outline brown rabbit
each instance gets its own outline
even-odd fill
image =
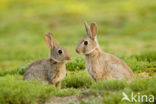
[[[65,64],[66,61],[71,59],[71,57],[67,50],[63,48],[58,45],[55,39],[51,33],[49,33],[45,35],[45,40],[49,47],[50,51],[50,57],[46,59],[44,59],[38,60],[34,62],[30,65],[28,66],[26,72],[24,74],[24,80],[33,79],[31,78],[38,79],[45,81],[54,85],[55,86],[60,88],[61,86],[60,87],[61,83],[61,80],[65,77],[66,73],[66,69]]]
[[[100,48],[96,38],[97,32],[97,27],[96,23],[92,23],[90,27],[89,27],[87,23],[85,21],[85,27],[87,35],[88,36],[86,36],[80,40],[76,48],[76,51],[77,53],[85,55],[85,57],[86,67],[87,71],[94,81],[102,80],[111,79],[127,79],[125,80],[129,81],[134,77],[134,73],[133,72],[124,61],[123,61],[117,57],[107,53],[103,52],[102,51]]]

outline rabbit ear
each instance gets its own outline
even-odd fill
[[[51,40],[50,36],[46,34],[44,37],[46,43],[50,48],[51,46]]]
[[[84,23],[87,35],[90,36],[91,36],[91,33],[90,28],[86,21]]]
[[[91,23],[90,30],[91,28],[92,38],[94,38],[97,34],[97,27],[96,23]]]
[[[54,48],[57,44],[56,40],[52,34],[52,33],[49,32],[47,35],[46,33],[44,37],[46,42],[49,47],[50,48]]]

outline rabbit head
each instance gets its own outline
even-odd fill
[[[76,52],[79,54],[88,54],[95,50],[98,46],[97,40],[96,39],[97,31],[97,27],[96,23],[91,23],[90,28],[87,23],[88,22],[84,22],[85,27],[86,31],[86,33],[87,35],[79,41],[79,42],[76,48]]]
[[[67,61],[71,59],[71,55],[69,53],[66,49],[62,47],[57,44],[56,40],[52,34],[53,33],[48,33],[47,35],[46,33],[44,37],[46,42],[49,47],[50,51],[50,58],[57,62],[63,62]]]

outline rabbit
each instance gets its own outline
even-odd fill
[[[42,81],[49,82],[47,83],[52,84],[56,87],[60,88],[61,86],[61,80],[65,77],[66,73],[66,68],[65,63],[71,59],[71,56],[68,51],[64,48],[63,48],[57,44],[56,40],[52,34],[53,33],[48,33],[47,35],[46,33],[44,37],[46,42],[49,47],[50,51],[50,55],[49,58],[45,59],[41,59],[34,62],[28,66],[26,72],[24,74],[24,80],[28,80],[33,78],[36,79],[40,79]]]
[[[96,23],[91,23],[90,28],[87,23],[88,22],[84,22],[85,27],[86,31],[86,36],[80,40],[76,48],[76,52],[79,54],[85,55],[85,59],[86,69],[89,74],[94,81],[96,82],[100,80],[105,80],[110,79],[119,80],[123,79],[127,81],[129,81],[134,78],[134,74],[130,67],[123,61],[117,57],[108,53],[103,52],[100,48],[96,37],[97,35],[97,27]]]

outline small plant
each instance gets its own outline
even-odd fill
[[[103,81],[100,81],[97,83],[92,84],[91,89],[104,90],[119,90],[124,89],[127,85],[128,84],[124,81],[118,80],[107,80]]]
[[[148,83],[147,79],[148,80],[147,78],[138,78],[134,80],[129,84],[129,87],[134,91],[142,91],[147,90]]]
[[[86,88],[90,86],[91,86],[92,82],[93,83],[91,78],[90,78],[86,72],[82,71],[73,71],[75,72],[71,72],[67,73],[67,76],[63,79],[62,84],[63,88],[82,88],[82,87]]]
[[[85,63],[84,58],[80,57],[78,57],[72,60],[68,63],[66,65],[68,71],[72,71],[83,70],[85,69]]]

